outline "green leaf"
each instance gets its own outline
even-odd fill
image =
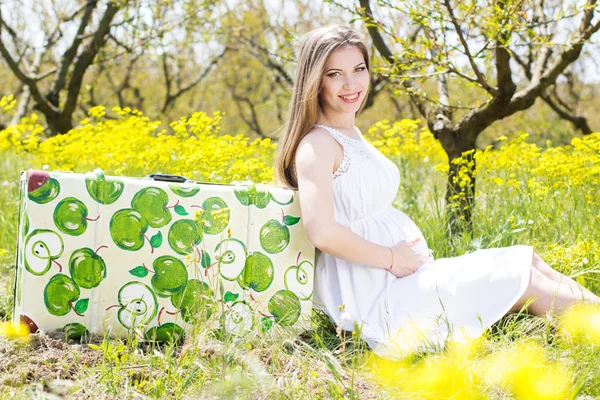
[[[224,301],[226,302],[235,301],[239,296],[239,294],[230,292],[231,291],[227,291],[224,296]]]
[[[174,211],[179,215],[185,216],[189,214],[188,213],[183,206],[179,205],[178,205],[174,207]]]
[[[151,237],[150,242],[151,246],[154,248],[158,248],[162,244],[163,236],[162,238],[162,234],[159,230],[159,232]]]
[[[295,217],[290,215],[286,215],[283,220],[284,224],[288,226],[290,226],[294,225],[300,221],[300,217]]]
[[[102,350],[102,347],[98,345],[90,343],[89,342],[88,346],[93,349],[96,350]]]
[[[148,275],[148,270],[142,266],[138,266],[133,269],[129,270],[129,273],[139,278],[142,278]]]
[[[89,302],[89,299],[85,298],[87,299],[82,299],[76,302],[74,308],[77,313],[82,314],[87,310]]]
[[[206,269],[211,263],[211,258],[208,252],[207,252],[203,250],[201,252],[202,257],[201,258],[201,266]]]

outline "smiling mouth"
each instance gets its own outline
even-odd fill
[[[340,97],[347,100],[353,100],[357,98],[360,94],[361,93],[360,91],[350,95],[342,95],[338,96]]]

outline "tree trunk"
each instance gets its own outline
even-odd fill
[[[59,134],[64,134],[73,129],[72,118],[71,120],[71,115],[64,115],[64,113],[60,113],[57,118],[49,118],[46,115],[46,120],[49,128],[51,132],[51,136],[55,136]]]
[[[473,152],[464,157],[467,163],[472,162],[472,165],[467,167],[463,164],[455,164],[450,161],[445,200],[449,217],[449,225],[450,231],[454,234],[465,231],[472,232],[473,228],[473,223],[472,219],[475,202],[475,189],[476,179],[474,175],[475,165],[474,152]],[[461,168],[463,169],[462,175],[458,174]]]
[[[476,164],[474,156],[476,148],[475,140],[478,134],[461,130],[446,129],[446,130],[434,134],[440,141],[449,158],[449,168],[447,180],[447,189],[445,197],[447,210],[449,219],[448,222],[451,234],[455,234],[467,231],[472,233],[473,225],[472,217],[475,203],[475,178],[474,173]],[[452,161],[462,156],[465,162],[457,164]],[[469,153],[463,156],[463,152]]]

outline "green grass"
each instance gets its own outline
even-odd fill
[[[153,398],[252,398],[285,399],[326,398],[412,398],[407,394],[378,384],[364,367],[366,346],[347,331],[338,337],[334,326],[323,313],[314,312],[312,328],[298,337],[272,341],[262,338],[233,339],[198,327],[181,346],[143,344],[132,338],[128,340],[95,338],[89,343],[78,343],[40,333],[33,335],[30,344],[21,344],[0,338],[0,393],[2,398],[28,398],[54,395],[81,398],[136,398],[140,394]],[[505,246],[519,243],[536,245],[542,252],[558,242],[567,246],[579,237],[598,238],[600,231],[596,220],[588,218],[575,193],[572,198],[549,201],[544,204],[529,204],[522,199],[492,198],[481,199],[476,214],[476,233],[450,239],[446,232],[442,204],[444,180],[431,172],[401,165],[402,185],[395,205],[411,216],[420,227],[437,257],[453,256],[477,249],[473,237],[478,238],[481,247]],[[578,372],[582,393],[595,398],[600,397],[600,350],[586,345],[565,344],[557,339],[553,323],[544,318],[514,313],[495,323],[485,341],[485,353],[501,352],[516,341],[531,337],[543,344],[549,357]],[[0,318],[7,321],[11,316],[17,222],[17,207],[19,172],[29,167],[25,158],[3,153],[0,165],[0,223],[0,247],[8,252],[0,261]],[[508,221],[512,214],[525,221],[538,220],[540,214],[553,215],[554,225],[539,226],[525,222],[513,228]],[[492,387],[487,389],[489,398],[510,398],[505,388]],[[577,264],[553,265],[564,272],[577,273]],[[436,356],[416,354],[411,361],[415,364]],[[600,286],[586,275],[586,284],[598,293]],[[588,254],[592,264],[599,261]]]

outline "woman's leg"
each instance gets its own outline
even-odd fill
[[[534,253],[533,260],[533,266],[539,271],[547,277],[555,282],[561,284],[566,285],[573,289],[574,294],[581,296],[581,300],[585,300],[587,298],[595,299],[600,301],[600,298],[590,291],[575,281],[571,278],[564,275],[550,267],[538,254]]]
[[[582,297],[581,293],[577,293],[570,287],[563,284],[559,284],[546,276],[536,268],[532,267],[529,284],[525,292],[510,310],[511,312],[520,311],[529,298],[533,297],[532,301],[528,306],[526,311],[535,315],[543,316],[549,311],[558,314],[574,304],[582,301]],[[593,295],[595,297],[583,296],[583,300],[600,305],[600,299]]]

